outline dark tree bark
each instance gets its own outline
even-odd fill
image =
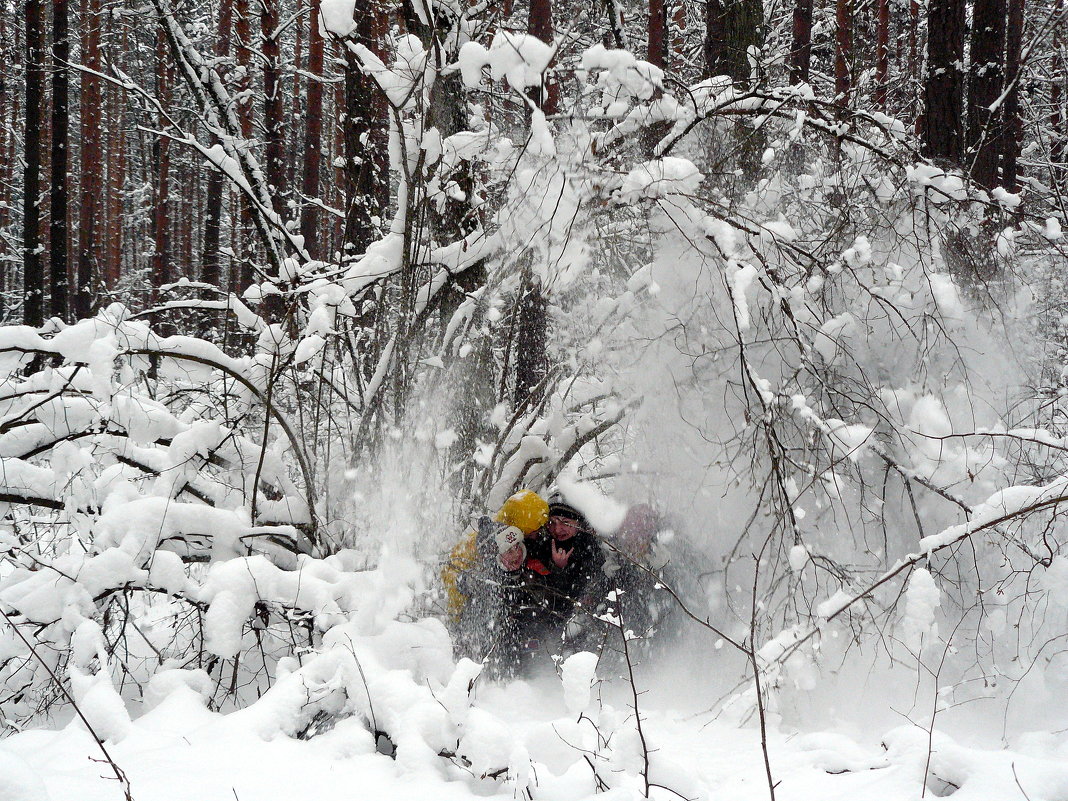
[[[103,246],[103,195],[105,191],[102,117],[104,97],[101,79],[86,73],[81,74],[81,126],[80,131],[81,153],[79,207],[77,282],[73,294],[75,318],[89,317],[93,311],[95,283]],[[101,50],[101,11],[100,0],[82,0],[82,55],[85,66],[99,73],[102,67]]]
[[[222,287],[221,227],[223,214],[224,182],[223,174],[213,169],[208,176],[206,189],[201,279],[206,283]],[[219,64],[224,64],[230,55],[230,43],[233,27],[233,0],[223,0],[220,4],[218,29],[214,51]],[[221,80],[225,80],[226,71],[220,66],[216,68]]]
[[[161,286],[172,282],[171,261],[170,175],[170,140],[166,137],[157,137],[153,146],[153,159],[155,167],[155,192],[153,208],[153,224],[154,246],[152,262],[152,297],[154,303],[159,300]],[[157,88],[156,93],[164,107],[168,105],[171,88],[170,69],[170,60],[165,38],[160,34],[157,40]]]
[[[790,81],[792,85],[810,82],[811,45],[813,0],[795,0],[793,15],[792,42],[790,60]]]
[[[284,99],[280,71],[279,13],[278,0],[259,0],[261,11],[260,17],[262,38],[265,148],[265,169],[267,182],[271,186],[275,212],[284,219],[286,215],[286,163],[284,126],[285,120]]]
[[[963,147],[963,77],[962,68],[964,56],[965,0],[931,0],[928,13],[928,30],[941,33],[928,37],[927,51],[928,55],[927,73],[925,79],[925,107],[924,144],[925,154],[930,157],[945,159],[960,165]]]
[[[848,107],[850,103],[850,95],[852,84],[851,66],[853,58],[853,5],[852,0],[836,0],[835,55],[835,103],[842,107]]]
[[[548,44],[552,43],[554,35],[553,8],[552,0],[531,0],[530,7],[527,33]],[[547,74],[544,78],[542,86],[538,89],[532,90],[531,95],[536,105],[546,114],[555,114],[558,108],[559,98],[559,88],[553,75]]]
[[[25,7],[26,38],[25,63],[25,123],[24,146],[25,158],[23,210],[23,324],[39,328],[44,322],[44,278],[40,247],[41,212],[39,205],[43,149],[41,142],[41,111],[44,101],[44,71],[43,62],[45,42],[44,23],[41,0],[26,0]]]
[[[548,304],[539,279],[530,264],[535,254],[529,253],[523,255],[527,265],[519,289],[514,325],[517,332],[515,339],[515,405],[523,403],[529,393],[544,377],[546,370]],[[650,0],[649,47],[649,61],[663,68],[666,60],[666,15],[663,0]],[[554,37],[552,0],[531,0],[528,32],[546,43],[551,42]],[[549,103],[555,104],[554,92],[550,91],[544,99],[543,110],[550,112]],[[653,57],[659,58],[659,64]]]
[[[1050,113],[1049,120],[1052,142],[1051,146],[1052,178],[1055,183],[1063,183],[1066,173],[1065,157],[1066,149],[1066,139],[1064,97],[1065,67],[1062,52],[1064,44],[1064,0],[1057,0],[1055,14],[1052,21],[1053,29],[1053,51],[1051,63]]]
[[[915,130],[918,135],[922,134],[923,107],[919,97],[919,78],[920,62],[918,49],[920,10],[919,0],[909,0],[908,41],[909,59],[907,72],[909,89],[908,100],[908,109],[916,119]]]
[[[305,18],[304,0],[296,0],[295,41],[291,65],[287,69],[292,83],[286,94],[291,100],[286,117],[285,130],[291,132],[285,151],[286,167],[286,185],[291,195],[295,194],[298,186],[298,164],[302,163],[302,154],[298,142],[297,132],[301,130],[304,112],[305,98],[301,85],[305,80],[303,72],[306,68],[304,62],[304,30],[299,21],[306,18],[315,19],[315,12],[308,11]],[[295,215],[291,210],[287,216],[291,217]]]
[[[252,140],[254,108],[250,96],[252,62],[251,58],[252,26],[249,0],[234,0],[234,19],[237,72],[236,92],[244,98],[238,105],[237,111],[242,139]],[[239,295],[253,283],[252,254],[244,252],[252,238],[253,225],[251,213],[246,202],[238,195],[235,206],[239,223],[234,231],[235,245],[234,250],[238,255],[236,266],[230,273],[230,290]]]
[[[648,62],[663,69],[667,69],[668,63],[667,30],[667,12],[665,0],[649,0],[648,9],[649,9],[647,39],[648,40],[647,55]],[[533,22],[534,16],[532,5],[531,19]]]
[[[388,206],[389,197],[388,174],[388,146],[389,110],[382,93],[371,76],[362,73],[357,57],[346,48],[344,136],[346,173],[346,214],[345,247],[348,255],[362,254],[370,243],[377,238],[379,226]],[[354,38],[382,59],[387,17],[376,0],[361,0],[356,7]]]
[[[1015,193],[1018,189],[1018,160],[1023,141],[1023,123],[1021,114],[1019,84],[1022,67],[1021,63],[1025,0],[1009,0],[1006,39],[1006,74],[1010,83],[1005,102],[1005,121],[1003,133],[1004,143],[1002,147],[1003,158],[1002,177],[1003,184],[1008,191]]]
[[[685,63],[686,46],[689,33],[688,29],[687,0],[673,0],[669,8],[668,17],[670,21],[668,37],[669,41],[668,66],[674,69]]]
[[[332,114],[323,117],[332,121],[327,127],[330,133],[330,146],[326,162],[328,179],[326,183],[329,194],[329,203],[333,208],[346,209],[348,191],[346,175],[345,150],[345,108],[346,86],[344,81],[335,81],[330,90],[331,106]],[[344,236],[347,220],[343,217],[331,214],[331,252],[342,252],[344,247]],[[336,59],[336,63],[344,61],[344,44],[335,42],[332,56]]]
[[[543,292],[540,279],[528,268],[521,285],[521,296],[517,305],[516,335],[516,362],[515,403],[519,405],[544,378],[547,372],[548,304]]]
[[[121,87],[109,86],[107,92],[109,103],[108,135],[109,147],[107,178],[107,253],[102,276],[105,287],[109,290],[114,290],[120,281],[122,274],[124,227],[124,205],[127,162],[124,128],[125,94]],[[124,28],[123,35],[124,51],[126,42],[126,32]]]
[[[889,60],[889,31],[890,27],[889,0],[877,0],[876,68],[875,80],[876,86],[874,99],[877,107],[884,113],[887,109]]]
[[[736,81],[747,82],[751,79],[748,51],[750,47],[760,48],[763,43],[763,0],[708,0],[706,7],[706,32],[704,44],[706,70],[710,76],[727,75]]]
[[[989,190],[998,185],[999,149],[1004,141],[998,130],[1000,114],[989,109],[999,98],[1003,90],[1003,60],[1006,14],[1005,0],[974,0],[973,13],[967,111],[968,115],[967,144],[972,176],[976,182]]]
[[[14,113],[15,101],[15,93],[9,81],[9,73],[14,70],[0,70],[0,230],[6,229],[11,219],[10,205],[12,198],[14,154],[12,146],[12,135],[17,117]],[[6,239],[0,239],[0,324],[7,322],[7,305],[6,298],[8,265],[17,254],[10,251]],[[12,42],[9,36],[8,15],[0,12],[0,63],[13,64],[18,60],[12,50]]]
[[[307,199],[318,198],[320,193],[323,121],[323,91],[322,82],[310,77],[307,81],[306,123],[303,147],[303,161],[302,191]],[[308,72],[313,76],[322,76],[324,67],[324,40],[320,33],[319,22],[321,0],[310,0],[308,44]],[[305,201],[302,210],[300,228],[305,247],[313,256],[326,257],[327,250],[319,240],[317,226],[318,211],[313,203]]]
[[[50,314],[69,322],[68,291],[68,138],[69,114],[69,75],[66,65],[70,55],[69,32],[69,8],[67,0],[53,0],[52,116],[50,222]]]

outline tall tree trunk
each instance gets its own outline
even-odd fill
[[[1066,139],[1064,98],[1065,68],[1063,55],[1064,39],[1064,0],[1057,0],[1053,21],[1053,50],[1051,64],[1050,112],[1049,119],[1052,143],[1051,147],[1052,177],[1056,185],[1064,182],[1067,170],[1065,165]]]
[[[296,0],[296,17],[295,40],[291,67],[288,71],[292,82],[290,88],[285,93],[291,100],[286,120],[285,130],[292,133],[285,148],[286,166],[286,185],[291,195],[295,195],[298,184],[298,164],[302,163],[302,156],[298,142],[298,133],[301,129],[301,123],[305,110],[306,100],[302,86],[307,80],[304,74],[306,66],[303,62],[304,56],[304,30],[299,21],[304,17],[304,0]],[[291,210],[289,217],[295,216]]]
[[[331,94],[332,113],[326,118],[334,120],[334,124],[329,126],[331,147],[327,161],[329,172],[328,188],[332,190],[330,203],[333,208],[346,209],[348,195],[347,176],[347,164],[345,154],[346,129],[347,123],[345,114],[347,91],[346,81],[333,83]],[[344,256],[345,231],[347,226],[347,215],[343,217],[332,215],[331,250]],[[334,56],[337,61],[344,61],[345,46],[339,43],[334,49]]]
[[[271,187],[275,213],[284,219],[286,215],[285,196],[287,189],[286,182],[284,97],[282,91],[280,69],[280,41],[278,0],[259,0],[261,7],[260,21],[262,38],[264,105],[265,157],[266,180]]]
[[[527,33],[548,44],[552,43],[554,35],[553,10],[552,0],[531,0],[528,21],[528,28]],[[553,75],[548,74],[544,77],[543,84],[532,98],[536,104],[546,114],[553,114],[557,111],[559,99],[559,87]],[[661,3],[661,16],[663,16],[663,0],[654,0]],[[666,48],[666,42],[662,41],[662,45]]]
[[[811,43],[813,7],[813,0],[795,0],[793,15],[792,42],[790,60],[790,84],[795,85],[810,82]]]
[[[9,73],[14,70],[0,70],[0,231],[5,231],[11,219],[10,206],[12,196],[14,155],[12,145],[14,126],[17,120],[13,113],[14,103],[14,89],[9,83]],[[0,237],[0,324],[7,324],[7,308],[6,297],[8,264],[17,254],[11,252],[8,246],[6,237]],[[12,43],[9,37],[7,14],[0,12],[0,63],[15,64],[18,59],[12,51]]]
[[[876,106],[883,112],[887,111],[889,59],[889,35],[890,25],[889,0],[877,0],[876,72],[875,79],[876,84],[875,99]]]
[[[123,273],[122,267],[124,230],[124,207],[127,161],[124,125],[125,109],[125,92],[119,87],[109,86],[107,92],[109,99],[108,139],[109,143],[107,182],[107,254],[102,277],[106,289],[115,290]],[[124,28],[123,33],[123,52],[126,44],[126,32]]]
[[[727,75],[736,81],[749,82],[751,75],[748,53],[750,47],[760,48],[763,43],[763,0],[709,0],[706,4],[705,66],[709,75]]]
[[[344,136],[347,191],[345,245],[347,255],[361,254],[377,238],[379,226],[388,206],[389,197],[388,174],[388,147],[389,111],[382,93],[371,76],[363,74],[354,55],[346,49]],[[356,10],[354,38],[382,59],[386,28],[386,16],[378,0],[364,0]]]
[[[531,267],[534,254],[528,253],[523,256],[527,264],[520,285],[514,325],[518,334],[515,339],[515,405],[523,403],[529,393],[542,379],[546,372],[548,305],[540,280]],[[667,45],[666,38],[666,13],[663,0],[650,0],[648,56],[650,62],[662,67],[666,66]],[[552,0],[532,0],[527,32],[547,43],[552,42],[554,34]],[[548,102],[556,102],[551,93],[544,98]]]
[[[922,133],[922,122],[924,111],[920,98],[920,62],[918,49],[920,10],[920,0],[909,0],[908,42],[909,54],[908,73],[908,110],[916,120],[915,130],[918,135]]]
[[[303,147],[302,192],[306,198],[301,213],[300,229],[305,248],[315,257],[325,258],[328,251],[319,240],[317,228],[318,209],[309,200],[320,196],[322,139],[323,129],[323,88],[320,79],[324,69],[324,40],[320,31],[320,14],[321,0],[310,0],[308,43],[308,72],[310,76],[307,80],[306,106],[305,115],[306,123]]]
[[[23,214],[23,323],[37,328],[44,323],[44,278],[40,247],[40,195],[42,150],[41,139],[41,109],[44,99],[44,72],[43,63],[45,40],[43,12],[41,0],[25,0],[26,41],[25,62],[25,123],[24,144],[25,156]]]
[[[234,0],[235,32],[237,74],[236,93],[242,97],[237,110],[242,138],[248,141],[252,138],[254,108],[250,96],[252,24],[249,0]],[[235,215],[239,221],[234,232],[236,243],[234,250],[238,257],[235,268],[230,272],[230,290],[240,295],[253,282],[252,261],[254,254],[245,250],[254,247],[251,243],[253,226],[251,211],[239,195],[235,195],[236,207],[241,210]]]
[[[852,84],[851,73],[851,65],[853,57],[853,5],[852,0],[836,0],[835,55],[835,103],[842,107],[848,107],[850,103],[850,93]]]
[[[221,230],[224,198],[224,178],[220,172],[213,169],[208,173],[205,204],[203,249],[201,259],[202,268],[201,281],[216,286],[222,286]],[[214,51],[219,65],[225,64],[230,55],[230,43],[233,27],[233,0],[221,0],[219,11],[219,21]],[[225,80],[227,71],[221,66],[216,68],[221,80]]]
[[[1021,63],[1025,0],[1009,0],[1006,49],[1006,75],[1010,83],[1005,102],[1004,142],[1002,149],[1004,159],[1003,164],[1002,180],[1006,189],[1011,192],[1016,192],[1018,188],[1018,160],[1023,141],[1023,123],[1021,114],[1019,85],[1022,73]]]
[[[665,0],[649,0],[649,4],[647,61],[652,64],[663,69],[667,69],[667,14]],[[532,25],[535,18],[534,6],[532,2],[531,15]],[[551,28],[551,18],[549,22]]]
[[[50,247],[50,314],[69,322],[68,293],[68,163],[69,89],[69,75],[66,65],[70,56],[69,33],[69,8],[67,0],[53,0],[53,33],[52,86],[53,98],[51,122],[52,136],[51,146]]]
[[[668,15],[671,23],[669,27],[669,41],[668,66],[675,70],[685,63],[686,53],[686,46],[689,33],[689,24],[686,0],[672,0]]]
[[[102,124],[103,90],[101,80],[87,73],[81,73],[81,115],[80,138],[81,150],[79,208],[77,282],[73,293],[75,318],[89,317],[93,309],[95,284],[103,242],[103,209],[102,196],[104,188],[103,128]],[[91,70],[101,72],[101,11],[100,0],[82,0],[82,55],[84,63]]]
[[[171,262],[170,175],[170,140],[166,137],[157,137],[153,145],[153,159],[155,167],[155,192],[153,208],[153,228],[154,246],[152,262],[152,300],[155,304],[159,299],[161,287],[172,281]],[[157,95],[164,108],[168,108],[170,89],[170,61],[165,38],[160,34],[157,38]]]
[[[989,190],[998,185],[999,149],[1004,141],[998,128],[1000,115],[997,111],[991,112],[991,106],[997,102],[1003,90],[1003,55],[1005,40],[1006,0],[974,0],[973,13],[967,111],[967,140],[968,156],[971,161],[971,173],[976,182]]]
[[[928,30],[941,33],[927,37],[927,73],[925,79],[925,104],[924,149],[929,157],[946,159],[959,165],[962,157],[963,135],[963,73],[965,18],[965,0],[931,0],[928,13]]]

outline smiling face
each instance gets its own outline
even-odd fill
[[[500,554],[499,560],[505,571],[512,572],[520,569],[524,565],[526,554],[525,544],[519,542]]]
[[[569,518],[552,516],[548,522],[548,530],[552,538],[558,542],[564,542],[573,538],[581,529],[578,522]]]

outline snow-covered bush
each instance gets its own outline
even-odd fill
[[[902,124],[884,116],[833,110],[802,89],[742,89],[720,78],[678,86],[653,65],[599,45],[562,57],[577,67],[560,116],[545,115],[524,91],[536,87],[554,53],[529,36],[501,32],[486,46],[475,40],[489,25],[461,19],[444,49],[403,36],[385,61],[351,41],[348,47],[389,99],[396,205],[380,239],[338,265],[309,260],[288,228],[266,236],[278,255],[244,299],[171,301],[153,311],[222,314],[242,332],[221,346],[198,337],[162,336],[117,305],[73,326],[0,330],[4,530],[0,544],[0,605],[10,624],[0,639],[0,700],[12,723],[48,709],[61,695],[52,674],[99,708],[109,736],[122,737],[116,699],[157,699],[183,687],[219,706],[265,696],[244,713],[270,734],[311,735],[318,715],[357,717],[372,736],[385,731],[406,760],[456,759],[477,772],[503,769],[520,790],[530,761],[494,742],[464,699],[475,669],[453,662],[425,577],[471,509],[493,508],[515,490],[596,482],[626,502],[653,499],[679,523],[677,534],[714,565],[676,599],[742,656],[760,682],[733,704],[785,709],[793,689],[818,688],[822,660],[877,641],[894,663],[938,665],[964,694],[1022,678],[1063,632],[1063,534],[1057,512],[1064,497],[1063,432],[1046,428],[1012,348],[1024,347],[1027,310],[1012,276],[1020,242],[1040,250],[1051,229],[920,158]],[[447,133],[432,125],[435,81],[456,80],[510,98],[508,112],[469,103],[464,129]],[[601,725],[625,730],[612,749],[576,729],[621,785],[635,780],[640,729],[605,708]],[[586,697],[591,666],[580,660],[562,668],[572,713]],[[258,173],[218,147],[203,152],[216,167],[254,187]],[[724,176],[740,134],[759,132],[760,155]],[[543,365],[515,375],[534,318]],[[424,223],[452,202],[466,204],[463,227]],[[979,260],[969,243],[996,224],[1000,250]],[[198,75],[195,46],[171,25],[172,49]],[[954,637],[977,643],[957,653]]]

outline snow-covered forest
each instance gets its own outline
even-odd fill
[[[1068,801],[1068,161],[1065,0],[142,0],[0,0],[0,801],[426,798],[878,801],[954,796],[962,801]],[[557,623],[528,637],[516,593],[573,576],[553,600]]]

